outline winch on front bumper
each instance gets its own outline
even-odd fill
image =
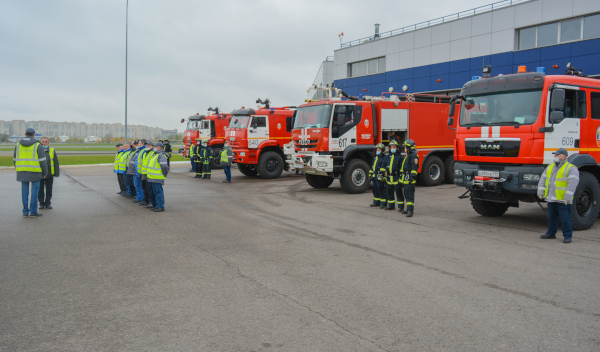
[[[470,190],[480,198],[491,201],[511,203],[519,200],[524,201],[535,201],[535,197],[537,193],[537,186],[541,175],[545,169],[545,165],[521,165],[499,164],[475,164],[463,162],[457,162],[454,167],[454,182],[456,185],[463,186]]]
[[[312,152],[298,152],[293,154],[288,155],[288,160],[286,160],[291,170],[298,170],[310,174],[325,176],[333,172],[334,167],[333,162],[333,157],[330,155],[322,155]]]

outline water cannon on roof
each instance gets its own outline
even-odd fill
[[[259,97],[256,101],[257,104],[263,104],[266,110],[270,108],[270,99],[266,98],[265,100],[261,100]]]
[[[567,70],[565,71],[565,75],[569,75],[583,77],[588,77],[588,75],[581,72],[583,71],[578,69],[574,67],[573,67],[571,62],[570,61],[567,65]]]

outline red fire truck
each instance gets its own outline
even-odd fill
[[[518,207],[520,202],[537,203],[544,208],[537,196],[537,184],[546,166],[553,161],[553,152],[564,147],[569,153],[568,161],[578,167],[580,174],[580,181],[573,199],[572,213],[573,225],[576,230],[582,230],[592,227],[600,210],[600,81],[588,78],[569,64],[565,75],[545,75],[543,67],[533,72],[526,72],[526,67],[519,67],[519,73],[489,78],[490,67],[483,68],[485,77],[467,82],[459,93],[453,99],[450,112],[454,111],[454,104],[461,102],[456,133],[454,183],[469,189],[461,198],[466,198],[470,190],[470,200],[475,211],[484,216],[501,216],[511,207]],[[450,117],[448,123],[455,126],[454,118]]]
[[[209,107],[208,111],[213,113],[206,115],[193,115],[188,118],[188,125],[184,135],[184,145],[182,153],[185,157],[189,157],[189,151],[190,145],[198,139],[203,141],[208,140],[209,145],[213,150],[214,155],[220,155],[225,139],[225,131],[229,124],[232,115],[225,113],[221,113],[218,107],[214,108]],[[219,158],[213,158],[212,164],[212,168],[221,168]]]
[[[312,101],[298,108],[292,132],[292,142],[286,146],[287,161],[291,169],[304,171],[308,184],[315,188],[328,188],[335,179],[339,179],[342,187],[347,193],[363,193],[370,187],[368,176],[374,154],[374,146],[381,142],[387,145],[392,139],[402,143],[408,139],[414,139],[422,162],[418,180],[423,185],[439,185],[445,178],[452,183],[454,132],[446,128],[450,97],[414,94],[383,93],[381,97],[350,97],[337,88],[328,88],[328,98]],[[331,97],[336,95],[344,97]]]
[[[259,98],[256,102],[265,105],[257,110],[249,109],[239,109],[231,112],[231,121],[225,135],[232,147],[234,155],[233,159],[241,173],[247,176],[258,176],[265,179],[278,178],[284,170],[288,170],[283,151],[283,145],[289,142],[293,116],[295,107],[270,107],[269,98],[262,102]]]

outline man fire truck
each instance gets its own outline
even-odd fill
[[[188,118],[188,127],[184,134],[184,150],[182,150],[183,157],[189,157],[189,151],[190,145],[194,145],[196,140],[200,139],[201,143],[206,140],[213,151],[213,155],[219,155],[222,149],[225,138],[225,131],[229,124],[231,118],[230,114],[220,112],[219,107],[213,108],[209,107],[208,111],[213,113],[206,115],[193,115]],[[211,168],[216,169],[222,168],[218,158],[213,158],[211,162]]]
[[[409,139],[414,140],[418,148],[419,157],[422,161],[418,179],[421,184],[432,186],[440,184],[445,178],[452,183],[454,133],[445,127],[451,97],[414,94],[383,93],[381,97],[351,97],[337,88],[327,87],[327,97],[298,107],[292,132],[292,141],[286,147],[287,162],[291,169],[304,171],[309,185],[315,188],[328,188],[335,179],[339,179],[342,187],[347,193],[363,193],[369,188],[368,175],[374,152],[374,146],[382,141],[386,144],[395,139],[400,145]]]
[[[284,170],[290,169],[285,162],[283,146],[290,141],[293,115],[296,107],[271,107],[269,99],[263,100],[259,99],[255,102],[265,105],[256,110],[250,109],[239,109],[231,112],[231,121],[225,135],[233,150],[233,160],[242,174],[252,177],[256,176],[266,179],[278,178]]]
[[[454,104],[461,103],[458,125],[456,131],[454,183],[468,189],[472,205],[476,212],[484,216],[501,216],[511,207],[518,207],[520,202],[537,203],[543,208],[537,193],[538,182],[545,167],[553,161],[553,151],[564,147],[569,153],[568,162],[579,168],[581,180],[573,197],[572,216],[574,229],[583,230],[592,227],[600,210],[600,81],[588,78],[568,63],[566,75],[545,75],[544,68],[537,68],[535,72],[528,72],[525,66],[520,66],[517,74],[490,77],[491,66],[484,67],[484,77],[467,82],[459,94],[453,97],[450,114],[454,115]],[[455,125],[454,118],[449,116],[448,125]],[[466,194],[460,198],[467,198]]]

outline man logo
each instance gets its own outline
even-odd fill
[[[500,145],[484,144],[482,144],[481,147],[481,149],[490,150],[500,150]]]
[[[369,120],[366,120],[364,121],[364,125],[367,129],[369,125]]]

